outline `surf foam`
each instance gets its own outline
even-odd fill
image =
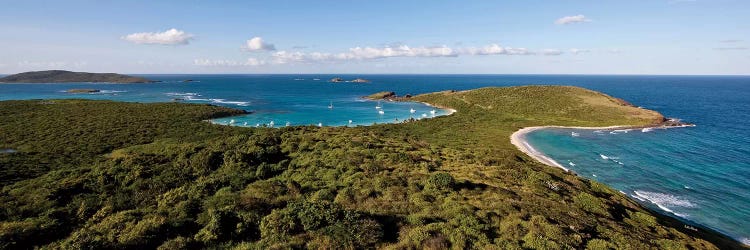
[[[697,206],[690,201],[670,194],[664,193],[653,192],[637,190],[632,192],[636,195],[632,196],[638,200],[651,202],[661,209],[663,210],[681,217],[686,217],[687,215],[674,212],[671,208],[678,207],[684,207],[691,208]]]

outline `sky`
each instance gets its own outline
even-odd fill
[[[465,1],[432,0],[428,1],[328,1],[190,1],[77,1],[0,0],[0,75],[37,70],[60,69],[77,71],[155,74],[220,73],[262,74],[281,73],[492,74],[599,74],[750,75],[750,0],[635,0]]]

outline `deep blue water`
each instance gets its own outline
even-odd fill
[[[540,84],[575,85],[599,91],[628,100],[634,104],[697,124],[693,127],[643,132],[636,130],[623,133],[576,131],[581,136],[573,137],[570,130],[553,129],[534,132],[526,137],[534,147],[579,174],[605,183],[639,200],[644,204],[669,214],[716,229],[740,240],[750,239],[750,122],[750,76],[632,76],[540,75],[146,75],[146,77],[165,82],[153,84],[0,84],[0,100],[50,98],[83,98],[146,102],[166,102],[179,97],[189,102],[210,103],[249,110],[256,113],[235,119],[237,125],[269,124],[273,120],[277,126],[306,124],[347,125],[350,119],[356,125],[390,122],[411,117],[431,116],[432,107],[414,103],[381,103],[384,114],[378,114],[375,102],[362,100],[361,96],[384,90],[394,91],[398,94],[416,94],[450,89],[461,90],[483,87]],[[373,81],[367,84],[329,83],[325,81],[338,76],[348,79],[362,77]],[[93,88],[107,91],[97,94],[67,94],[62,91],[72,88]],[[192,79],[196,82],[182,83],[182,79]],[[437,116],[448,112],[437,109]],[[229,119],[217,121],[226,123]]]

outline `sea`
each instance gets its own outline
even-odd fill
[[[697,125],[693,127],[667,129],[605,130],[546,129],[530,133],[525,137],[533,147],[581,176],[604,183],[626,194],[642,204],[666,215],[714,229],[750,245],[750,121],[750,76],[655,76],[623,75],[340,75],[319,74],[297,75],[239,75],[138,75],[162,82],[150,84],[61,83],[53,84],[0,84],[0,100],[76,98],[101,99],[134,102],[169,102],[208,103],[252,111],[249,115],[214,120],[215,123],[239,126],[285,126],[289,125],[352,126],[402,122],[409,119],[423,119],[449,114],[449,110],[440,109],[420,103],[380,102],[365,100],[363,96],[382,91],[393,91],[400,95],[425,93],[446,90],[463,90],[492,86],[539,85],[573,85],[595,90],[624,99],[634,104]],[[335,77],[347,79],[366,78],[370,83],[332,83],[327,80]],[[100,89],[99,93],[69,94],[67,89]]]

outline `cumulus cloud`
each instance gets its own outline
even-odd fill
[[[577,23],[589,22],[593,21],[591,19],[587,19],[584,15],[577,15],[573,16],[566,16],[558,19],[553,23],[560,25],[574,24]]]
[[[194,65],[203,66],[247,66],[274,65],[298,63],[330,63],[352,61],[364,61],[391,58],[439,58],[465,56],[515,55],[538,55],[536,54],[551,56],[560,55],[565,52],[557,49],[547,49],[535,52],[525,48],[504,47],[497,44],[491,44],[483,47],[466,47],[452,48],[445,45],[441,46],[430,46],[412,47],[405,45],[386,45],[382,47],[354,47],[340,53],[316,52],[290,51],[285,50],[275,51],[265,56],[264,60],[251,58],[246,61],[220,60],[194,59]],[[579,50],[575,49],[576,53],[588,52],[588,50]],[[254,44],[264,44],[259,38]],[[262,46],[254,46],[255,50],[262,50]],[[248,49],[253,46],[247,45]]]
[[[534,54],[525,48],[519,48],[503,47],[497,44],[492,44],[487,46],[479,48],[470,47],[461,49],[458,50],[463,54],[472,55],[527,55]]]
[[[450,48],[446,46],[434,47],[410,47],[405,45],[401,45],[396,47],[385,47],[381,48],[361,47],[350,48],[348,52],[339,55],[346,59],[371,59],[393,57],[454,57],[458,55]]]
[[[193,64],[197,66],[227,66],[231,67],[240,66],[259,66],[268,64],[265,61],[254,58],[249,58],[245,61],[227,60],[221,60],[199,59],[195,59]]]
[[[149,32],[135,33],[127,35],[121,38],[127,41],[138,44],[147,44],[170,45],[187,45],[194,37],[194,35],[187,33],[183,31],[172,28],[163,32]]]
[[[360,60],[366,60],[399,57],[454,57],[459,56],[457,52],[447,46],[433,47],[411,47],[404,45],[393,47],[360,47],[350,48],[347,52],[337,53],[311,52],[309,53],[301,52],[279,51],[272,54],[273,62],[277,64],[281,64],[297,62],[306,63],[314,62],[331,61]]]
[[[242,48],[248,51],[272,51],[276,50],[275,46],[272,44],[264,42],[262,38],[260,37],[254,37],[246,41],[246,44]]]

